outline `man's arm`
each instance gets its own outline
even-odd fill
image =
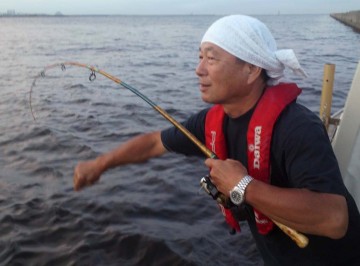
[[[338,239],[343,237],[347,233],[348,219],[348,212],[346,200],[344,196],[335,194],[315,192],[307,189],[287,188],[276,187],[254,179],[247,188],[245,196],[248,203],[269,217],[294,229],[300,232],[317,235],[326,236],[333,239]]]
[[[79,190],[84,187],[93,184],[99,180],[102,173],[111,168],[132,163],[138,163],[143,162],[151,158],[159,156],[165,153],[166,150],[162,143],[160,130],[152,133],[144,134],[133,138],[121,145],[117,148],[107,153],[105,153],[93,160],[81,162],[75,167],[73,180],[74,182],[74,189]]]
[[[318,235],[336,239],[343,237],[346,233],[348,224],[348,211],[345,197],[340,195],[334,194],[314,192],[306,189],[288,188],[282,188],[267,184],[257,180],[253,180],[247,187],[245,193],[245,201],[268,217],[289,227],[303,233]],[[224,161],[212,159],[207,159],[205,162],[207,166],[211,168],[210,174],[213,182],[222,193],[228,197],[230,191],[247,173],[246,168],[238,161],[228,159]]]

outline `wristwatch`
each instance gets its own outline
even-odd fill
[[[246,176],[242,178],[238,184],[230,191],[230,198],[233,204],[234,203],[236,205],[240,205],[244,202],[245,198],[245,192],[246,188],[248,185],[253,179],[251,176],[247,175]]]

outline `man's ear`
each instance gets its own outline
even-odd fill
[[[247,68],[248,74],[248,84],[250,84],[254,82],[261,76],[262,68],[251,64],[248,64]]]

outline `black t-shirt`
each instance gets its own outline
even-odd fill
[[[314,191],[344,195],[347,200],[349,215],[349,225],[347,234],[344,238],[337,240],[324,237],[309,235],[309,245],[303,249],[299,248],[294,242],[277,227],[265,236],[258,233],[253,212],[251,206],[246,205],[249,226],[266,265],[360,265],[360,216],[355,203],[345,187],[342,180],[338,165],[325,129],[318,117],[306,108],[294,102],[287,107],[280,116],[274,127],[271,148],[271,174],[270,181],[272,185],[291,188],[305,188]],[[251,110],[245,114],[235,119],[225,117],[223,126],[227,142],[228,158],[239,160],[243,165],[247,167],[247,142],[246,137],[247,129],[253,110]],[[170,128],[163,131],[161,135],[163,144],[168,150],[187,155],[203,156],[202,152],[176,128]],[[201,142],[205,143],[205,119],[208,108],[189,118],[184,124],[186,128],[196,136]]]

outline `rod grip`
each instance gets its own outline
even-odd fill
[[[282,224],[282,223],[272,220],[279,228],[295,242],[300,248],[304,248],[308,245],[309,241],[309,239],[304,235],[287,226]]]

